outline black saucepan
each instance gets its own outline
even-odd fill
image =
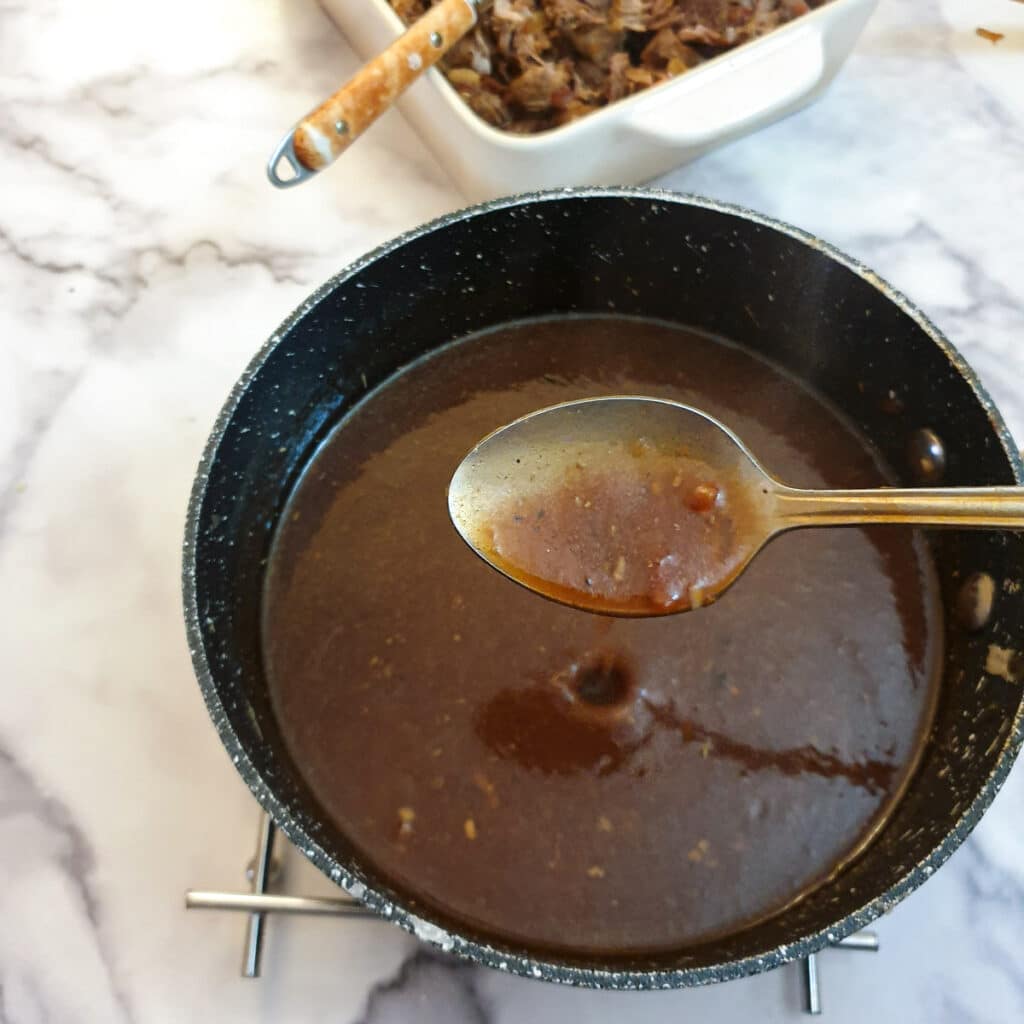
[[[184,554],[185,614],[196,674],[220,737],[250,789],[291,840],[326,874],[378,911],[425,940],[486,965],[550,980],[608,988],[673,987],[729,979],[800,957],[862,927],[920,885],[960,844],[991,802],[1022,743],[1022,658],[1005,654],[1024,648],[1024,536],[1006,532],[936,532],[931,535],[946,611],[946,657],[939,708],[922,762],[896,812],[872,845],[836,878],[770,920],[694,949],[640,958],[536,955],[469,932],[389,891],[318,809],[282,742],[267,692],[260,651],[259,610],[265,559],[283,501],[315,446],[340,416],[372,388],[412,360],[458,336],[504,321],[560,312],[614,312],[655,317],[724,335],[786,367],[830,398],[878,448],[904,484],[984,485],[1024,482],[1024,467],[996,409],[965,362],[922,314],[870,272],[812,237],[754,214],[710,201],[648,191],[592,189],[503,200],[453,214],[382,247],[323,286],[276,331],[238,382],[217,422],[199,469],[188,514]],[[1004,650],[996,674],[985,669],[993,645]],[[978,573],[992,578],[994,591],[977,585]]]

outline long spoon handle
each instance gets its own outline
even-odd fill
[[[897,523],[955,527],[1024,528],[1024,487],[993,487],[937,489],[803,490],[780,485],[777,489],[775,511],[779,527],[783,529],[807,526],[856,525],[875,523]]]
[[[267,172],[272,184],[280,188],[293,187],[327,167],[346,149],[426,71],[476,24],[478,7],[486,0],[443,0],[417,21],[387,49],[372,60],[334,94],[307,115],[285,135],[268,162]],[[280,175],[281,162],[289,164],[290,177]]]

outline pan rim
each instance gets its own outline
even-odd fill
[[[374,263],[414,241],[450,225],[503,210],[549,202],[616,199],[694,207],[735,216],[779,233],[818,251],[863,279],[917,324],[967,383],[986,415],[1018,484],[1024,484],[1024,462],[995,403],[961,354],[915,304],[861,262],[803,230],[738,205],[696,195],[643,187],[589,187],[545,190],[505,197],[453,211],[387,241],[325,281],[288,315],[257,352],[231,390],[216,419],[200,459],[187,510],[183,550],[182,577],[185,626],[193,668],[210,717],[231,760],[260,805],[270,814],[283,833],[317,868],[354,898],[426,943],[481,965],[525,977],[580,987],[620,990],[656,990],[699,986],[760,973],[815,952],[859,930],[893,908],[935,872],[965,840],[996,797],[1024,743],[1024,701],[1018,709],[998,757],[974,800],[962,811],[941,842],[924,859],[906,869],[892,886],[833,924],[761,953],[697,967],[616,970],[606,967],[583,967],[460,936],[430,918],[430,914],[418,915],[393,897],[364,883],[325,849],[267,784],[247,754],[223,706],[206,651],[199,607],[196,548],[210,471],[232,419],[250,383],[278,345],[308,313],[334,291]]]

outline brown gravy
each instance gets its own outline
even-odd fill
[[[626,616],[678,612],[712,602],[713,594],[743,566],[743,550],[732,514],[732,489],[714,468],[698,460],[646,450],[641,439],[629,446],[617,445],[559,468],[554,483],[507,497],[481,514],[474,530],[474,543],[502,571],[540,593],[576,607],[606,614]]]
[[[552,320],[509,326],[439,350],[390,380],[352,412],[318,450],[287,504],[272,552],[264,600],[264,650],[272,697],[285,741],[325,813],[359,850],[369,866],[409,899],[501,940],[579,953],[664,950],[693,944],[774,913],[819,884],[868,841],[897,797],[912,767],[933,707],[942,635],[930,556],[918,535],[901,529],[798,531],[773,540],[720,602],[696,614],[656,619],[609,619],[546,602],[496,573],[472,553],[449,523],[444,490],[461,458],[483,435],[534,409],[591,394],[644,393],[693,404],[729,423],[769,471],[797,486],[867,487],[887,482],[864,443],[814,394],[748,352],[700,334],[648,321],[604,318]]]

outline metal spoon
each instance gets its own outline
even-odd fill
[[[423,74],[439,60],[477,24],[478,10],[491,4],[492,0],[441,0],[412,25],[384,51],[359,70],[356,75],[297,123],[281,140],[268,161],[267,174],[272,184],[279,188],[294,187],[328,167]],[[282,175],[282,165],[288,166],[288,175]]]
[[[713,602],[743,571],[760,549],[777,534],[797,527],[887,524],[1024,529],[1024,487],[999,487],[930,489],[806,490],[790,487],[768,475],[737,436],[719,421],[695,408],[662,399],[617,396],[564,403],[523,417],[485,437],[461,462],[448,487],[449,514],[459,534],[479,556],[513,580],[560,603],[608,615],[649,616],[681,612]]]

